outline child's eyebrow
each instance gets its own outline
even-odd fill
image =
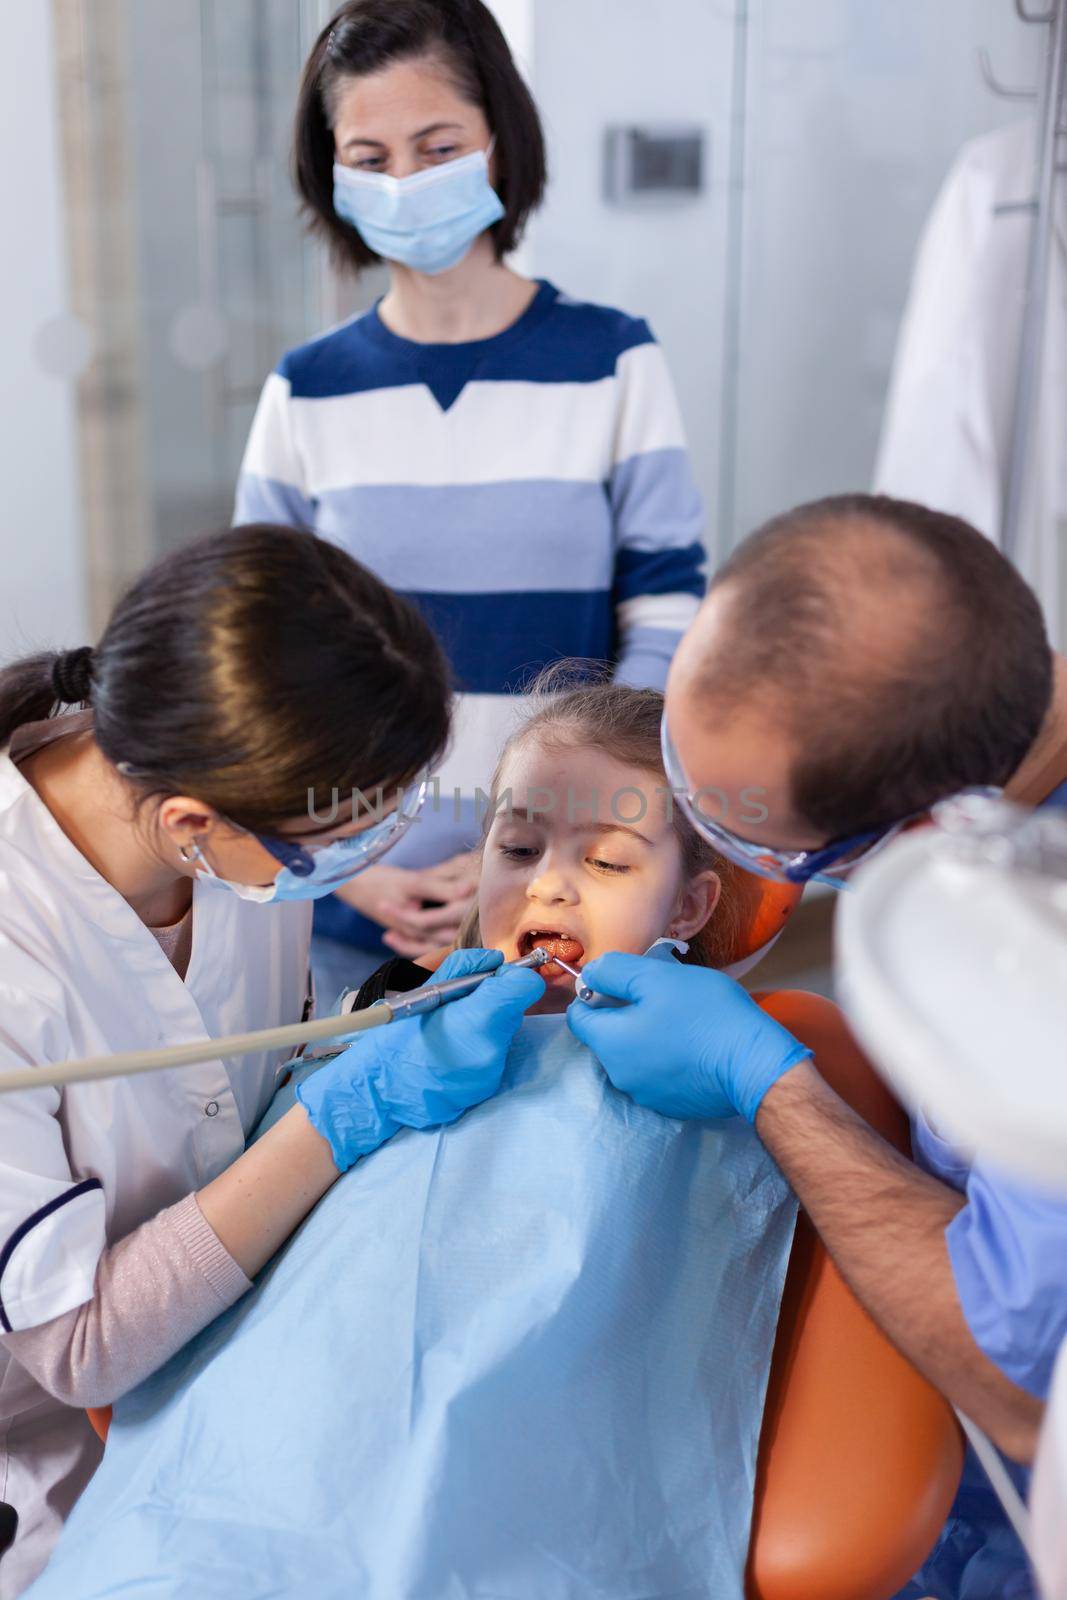
[[[636,837],[649,846],[654,845],[655,841],[650,838],[633,825],[617,821],[574,825],[575,831],[601,834],[607,832],[619,832]]]
[[[608,832],[620,832],[637,838],[649,846],[654,846],[655,841],[643,833],[633,825],[617,821],[580,823],[571,823],[573,831],[578,832],[602,834]],[[535,825],[541,823],[554,814],[553,810],[538,807],[526,808],[512,805],[504,814],[509,818]]]

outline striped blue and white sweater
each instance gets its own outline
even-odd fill
[[[437,860],[474,842],[474,791],[486,786],[502,742],[516,721],[516,697],[541,667],[566,656],[610,661],[625,682],[662,687],[672,654],[703,593],[702,508],[690,468],[678,406],[662,354],[645,322],[615,310],[579,302],[544,282],[516,324],[491,339],[453,345],[414,343],[391,332],[373,309],[286,355],[266,383],[247,446],[237,494],[236,519],[302,526],[339,544],[420,607],[435,629],[451,661],[459,690],[453,750],[441,769],[442,804],[389,857],[409,865]]]

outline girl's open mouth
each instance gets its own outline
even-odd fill
[[[528,955],[537,945],[546,950],[550,957],[558,957],[574,966],[578,966],[584,957],[584,947],[581,942],[557,930],[537,929],[524,932],[517,943],[520,957]],[[552,960],[539,969],[542,977],[549,979],[563,974],[565,970]]]

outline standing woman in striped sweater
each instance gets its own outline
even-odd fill
[[[545,186],[544,142],[538,113],[495,20],[481,0],[347,0],[317,41],[306,64],[296,113],[294,176],[310,224],[345,271],[386,260],[390,289],[371,310],[286,355],[267,380],[248,444],[237,495],[237,521],[285,521],[338,543],[420,607],[445,646],[457,689],[456,743],[441,772],[441,794],[387,865],[371,869],[318,909],[322,981],[353,980],[382,960],[382,944],[409,956],[453,938],[473,890],[477,792],[513,723],[516,693],[545,665],[564,656],[604,659],[631,685],[663,687],[672,654],[703,593],[702,507],[691,474],[678,407],[661,351],[644,321],[616,310],[574,300],[548,282],[525,279],[505,264]]]

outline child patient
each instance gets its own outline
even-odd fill
[[[796,1208],[784,1182],[743,1118],[709,1125],[663,1118],[619,1094],[561,1015],[574,996],[574,981],[556,962],[542,969],[549,990],[517,1035],[500,1093],[447,1128],[403,1131],[340,1179],[246,1297],[117,1406],[104,1458],[32,1596],[97,1600],[126,1593],[231,1598],[283,1594],[387,1600],[584,1600],[596,1594],[619,1600],[741,1600],[763,1400]],[[642,954],[662,938],[688,944],[687,961],[722,962],[730,952],[730,878],[669,802],[659,756],[660,695],[610,684],[570,690],[542,703],[507,745],[494,778],[478,899],[463,941],[499,947],[510,960],[540,944],[576,968],[609,948]]]
[[[460,943],[501,949],[508,961],[528,954],[538,944],[575,968],[610,950],[642,954],[662,937],[689,943],[688,961],[722,966],[729,958],[737,921],[729,890],[730,866],[691,828],[670,795],[660,756],[661,694],[609,683],[577,688],[546,700],[507,744],[494,775],[476,908],[462,931]],[[549,988],[536,1011],[562,1012],[574,997],[574,979],[554,962],[539,969]]]

